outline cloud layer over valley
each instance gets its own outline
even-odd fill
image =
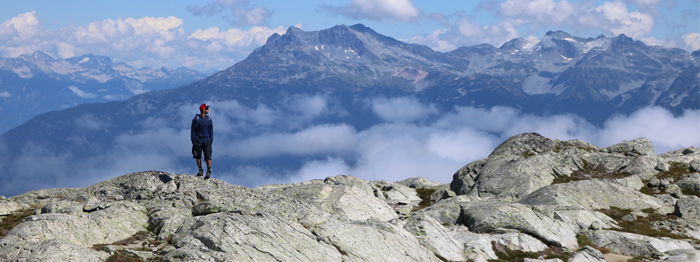
[[[548,137],[563,140],[578,139],[603,147],[625,140],[647,137],[654,143],[656,154],[690,146],[700,147],[700,110],[690,110],[679,116],[673,116],[669,111],[657,107],[645,108],[627,116],[614,116],[599,128],[574,115],[540,116],[522,113],[510,107],[477,108],[471,107],[458,107],[442,111],[413,97],[388,98],[380,97],[358,102],[380,120],[366,128],[360,129],[345,121],[349,116],[348,111],[328,95],[304,96],[296,95],[277,105],[260,104],[249,108],[236,101],[205,101],[213,106],[210,114],[214,122],[215,134],[213,161],[214,177],[235,184],[253,187],[265,184],[297,182],[342,174],[355,176],[363,179],[396,181],[415,176],[421,176],[437,182],[449,183],[454,172],[464,165],[488,156],[495,147],[511,136],[526,132],[536,132]],[[57,155],[45,151],[41,145],[28,144],[11,164],[15,170],[22,170],[21,174],[9,175],[9,181],[0,185],[0,195],[12,196],[30,189],[64,187],[84,187],[109,178],[143,170],[160,170],[169,172],[195,174],[196,166],[190,155],[189,126],[198,106],[193,104],[180,107],[175,121],[154,117],[143,119],[144,132],[130,135],[120,135],[113,146],[105,150],[105,154],[84,159],[76,159],[69,153]],[[90,115],[84,115],[76,120],[86,128],[109,128],[110,122]],[[91,143],[74,137],[74,143]],[[0,144],[0,150],[8,150]]]

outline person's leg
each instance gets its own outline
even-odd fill
[[[203,176],[203,172],[201,160],[202,153],[202,149],[199,145],[193,144],[192,152],[193,154],[193,158],[195,158],[197,166],[198,166],[198,171],[197,176]]]
[[[207,168],[207,173],[205,177],[205,179],[209,179],[211,175],[211,160],[212,148],[212,144],[210,143],[204,143],[206,144],[202,144],[202,146],[204,157],[205,162],[206,160]]]

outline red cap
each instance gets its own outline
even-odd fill
[[[210,106],[206,104],[201,104],[199,108],[201,110],[199,111],[204,111],[204,110],[209,108]]]

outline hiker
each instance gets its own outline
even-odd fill
[[[196,115],[192,121],[191,130],[191,140],[193,145],[192,150],[193,158],[195,158],[199,169],[197,175],[202,177],[203,173],[201,158],[203,152],[207,167],[207,172],[204,179],[209,179],[211,175],[211,160],[213,137],[213,124],[211,119],[208,115],[210,106],[206,104],[201,104],[199,108],[200,109],[200,113]]]

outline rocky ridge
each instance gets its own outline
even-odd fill
[[[17,225],[0,228],[0,261],[104,261],[111,257],[128,256],[147,261],[489,261],[605,261],[614,257],[637,258],[641,261],[700,261],[700,150],[691,147],[656,155],[650,140],[642,138],[603,148],[578,140],[561,141],[530,133],[512,137],[499,146],[487,158],[467,164],[455,173],[451,184],[438,184],[422,178],[410,178],[400,182],[372,181],[341,175],[298,183],[248,188],[229,184],[216,179],[205,180],[189,175],[150,171],[128,174],[84,188],[43,189],[8,198],[0,197],[1,226],[21,218]]]

